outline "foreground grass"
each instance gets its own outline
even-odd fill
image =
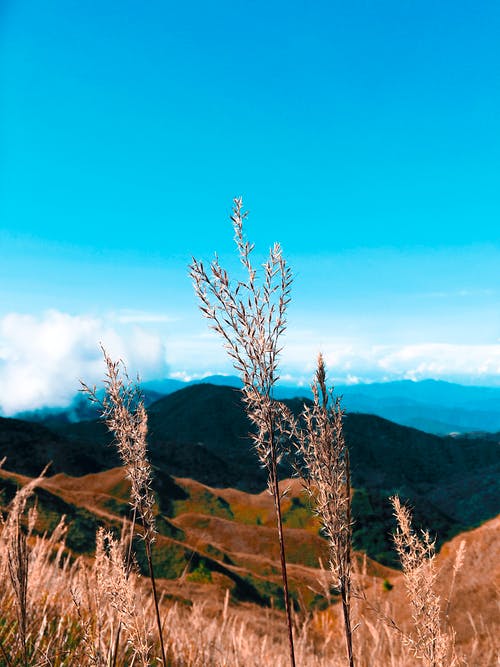
[[[4,520],[0,548],[0,665],[40,665],[67,666],[160,664],[161,651],[157,637],[155,609],[148,584],[134,569],[127,578],[120,568],[120,550],[126,549],[126,540],[111,541],[101,531],[95,556],[75,557],[64,547],[65,526],[62,522],[49,536],[35,536],[29,532],[36,520],[33,510],[25,509],[33,483],[11,507]],[[160,604],[167,664],[171,666],[283,666],[288,663],[287,639],[282,628],[283,612],[235,602],[215,581],[159,580]],[[457,652],[463,665],[494,666],[496,648],[493,586],[485,586],[484,571],[495,577],[494,537],[498,530],[498,520],[464,536],[467,542],[464,566],[457,576],[449,621],[457,630]],[[297,664],[315,667],[345,665],[340,605],[333,604],[324,611],[295,612],[293,616]],[[353,616],[358,626],[354,632],[355,664],[400,667],[422,664],[361,600],[353,603]],[[378,606],[411,631],[412,621],[405,602],[402,582],[392,580],[392,591],[384,591],[379,580],[358,571],[356,580],[366,592],[370,607]],[[22,601],[13,586],[8,564],[17,545],[18,527],[26,537],[26,596]],[[452,575],[458,544],[456,540],[446,546],[440,562],[441,579],[439,589],[445,597]],[[20,632],[20,618],[25,622],[24,634]],[[20,604],[24,604],[24,615],[20,614]],[[120,641],[115,643],[120,626]]]

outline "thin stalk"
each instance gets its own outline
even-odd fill
[[[326,390],[326,373],[323,358],[320,353],[315,380],[312,386],[314,401],[312,406],[305,406],[302,414],[303,426],[298,433],[298,471],[305,480],[307,490],[316,503],[316,515],[320,518],[323,532],[329,543],[330,565],[335,587],[339,589],[341,596],[348,667],[354,667],[352,627],[351,626],[351,559],[352,537],[351,494],[350,467],[348,450],[343,437],[340,399],[333,400],[333,390]]]
[[[11,545],[8,564],[10,576],[16,599],[19,635],[19,640],[21,647],[24,666],[28,667],[27,624],[27,602],[28,580],[29,567],[27,542],[26,537],[21,528],[19,514],[15,521],[14,534],[11,540]]]
[[[117,448],[131,483],[131,502],[143,524],[143,534],[152,586],[163,664],[166,665],[165,653],[151,550],[155,532],[154,505],[155,501],[152,489],[152,472],[147,453],[147,414],[141,393],[129,380],[124,368],[125,382],[120,376],[121,364],[112,360],[102,347],[107,370],[105,382],[106,390],[105,398],[101,402],[97,396],[95,386],[92,390],[82,382],[83,391],[89,395],[91,401],[100,405],[101,415],[110,431],[114,433]]]
[[[138,508],[134,507],[131,527],[129,544],[126,561],[125,565],[127,578],[129,577],[132,555],[133,539],[135,531],[136,517]],[[121,621],[119,621],[115,642],[113,654],[112,659],[112,667],[116,667],[116,663],[117,659],[121,630]]]
[[[352,633],[350,617],[350,609],[349,594],[346,586],[342,583],[341,590],[341,594],[345,629],[345,633],[347,652],[350,667],[354,667],[354,663],[352,641]]]
[[[158,597],[152,559],[151,543],[148,539],[145,543],[150,577],[152,587],[156,618],[162,656],[163,665],[167,665],[166,657],[162,633],[162,627],[159,609]]]
[[[351,582],[350,578],[351,564],[351,534],[350,532],[345,558],[345,572],[341,580],[341,592],[345,630],[347,653],[350,667],[354,667],[353,649],[352,642],[352,632],[350,614]],[[350,465],[348,448],[346,448],[344,453],[345,459],[346,478],[345,483],[345,490],[347,502],[346,505],[346,522],[349,527],[352,521],[350,495],[351,497]]]
[[[11,667],[12,663],[7,654],[3,645],[3,641],[1,639],[0,641],[0,649],[8,666],[9,667]]]
[[[279,542],[281,567],[283,586],[285,607],[287,623],[290,657],[290,663],[292,667],[295,667],[294,643],[293,638],[293,631],[290,600],[287,573],[285,548],[282,521],[281,504],[277,475],[276,463],[273,459],[271,474],[273,489],[273,494],[277,523]]]
[[[283,436],[288,426],[288,415],[275,415],[275,408],[272,403],[272,389],[277,379],[277,369],[280,350],[279,339],[286,327],[286,309],[290,300],[291,272],[282,256],[280,244],[274,244],[270,251],[268,260],[263,265],[265,277],[258,287],[257,272],[249,258],[255,246],[247,241],[243,232],[243,223],[247,215],[242,209],[242,198],[234,198],[231,218],[235,235],[235,240],[240,260],[247,273],[247,280],[231,284],[228,273],[221,267],[216,256],[210,266],[209,276],[202,263],[193,258],[190,269],[202,313],[212,322],[211,327],[223,338],[226,348],[235,368],[241,375],[243,382],[244,401],[247,414],[255,429],[251,436],[258,456],[268,475],[268,489],[274,500],[278,532],[284,597],[290,649],[291,667],[295,667],[293,632],[287,574],[277,467],[279,456],[285,448],[275,437],[279,431]]]
[[[125,566],[126,564],[127,577],[130,571],[132,557],[133,541],[134,536],[135,532],[136,519],[137,515],[137,509],[135,506],[133,509],[133,514],[131,527],[129,544],[126,561]]]

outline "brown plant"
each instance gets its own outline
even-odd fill
[[[276,243],[270,250],[268,260],[263,264],[264,274],[261,286],[257,282],[257,272],[251,261],[251,254],[254,248],[244,237],[243,226],[247,213],[243,211],[242,198],[236,198],[233,202],[232,221],[239,258],[246,272],[246,280],[231,283],[228,273],[220,266],[217,256],[212,262],[207,273],[202,262],[194,259],[190,267],[190,273],[203,315],[211,321],[211,326],[223,339],[225,348],[243,382],[243,398],[248,416],[255,428],[251,435],[258,458],[268,474],[268,488],[274,500],[280,550],[280,556],[291,665],[295,665],[293,634],[281,511],[281,498],[278,482],[278,465],[290,435],[290,416],[284,405],[273,399],[273,388],[278,379],[278,366],[280,349],[280,338],[286,329],[286,311],[290,298],[292,274],[283,257],[280,245]]]
[[[410,510],[401,503],[398,495],[391,498],[397,523],[397,528],[394,534],[394,542],[402,567],[407,594],[412,611],[413,633],[402,633],[404,641],[417,658],[421,659],[428,667],[450,667],[458,663],[454,648],[454,633],[443,631],[441,619],[441,602],[436,590],[435,543],[431,538],[428,531],[423,531],[419,537],[412,527],[412,516]],[[460,568],[462,557],[461,553],[459,559],[455,560],[454,573]]]
[[[155,608],[157,626],[163,663],[166,664],[166,659],[159,605],[159,599],[153,564],[152,551],[156,530],[154,512],[155,499],[152,487],[152,469],[147,454],[147,414],[141,392],[136,384],[130,381],[123,363],[119,361],[113,361],[104,348],[102,348],[106,369],[105,384],[105,395],[102,401],[98,398],[96,387],[90,388],[82,382],[82,391],[87,394],[90,400],[99,406],[101,417],[105,422],[109,431],[114,434],[116,445],[131,484],[131,503],[134,514],[133,526],[137,515],[141,519],[143,530],[142,536],[144,541]],[[126,571],[130,567],[130,550],[128,560],[125,566]]]
[[[302,415],[303,427],[298,429],[298,470],[305,482],[306,488],[314,503],[314,511],[321,521],[322,531],[329,543],[330,568],[334,585],[341,593],[348,663],[352,667],[354,664],[351,621],[351,559],[352,539],[351,496],[349,456],[342,429],[343,412],[339,398],[334,399],[332,391],[327,389],[325,363],[320,353],[316,373],[312,388],[314,400],[312,406],[305,406]]]
[[[28,500],[42,480],[48,467],[47,466],[40,475],[18,490],[13,499],[6,519],[3,523],[2,538],[6,545],[6,549],[1,560],[1,570],[4,571],[6,562],[10,581],[15,597],[15,605],[17,618],[18,638],[21,649],[23,664],[29,665],[29,656],[34,650],[29,641],[29,601],[28,588],[30,569],[30,550],[28,546],[28,538],[32,533],[37,517],[36,506],[29,509],[27,513],[27,531],[23,525],[23,518]]]

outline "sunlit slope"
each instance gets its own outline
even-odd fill
[[[168,579],[185,579],[189,584],[183,595],[189,596],[190,584],[200,582],[230,589],[236,599],[280,606],[282,602],[281,579],[276,529],[272,520],[272,497],[266,492],[254,495],[233,489],[213,489],[189,479],[165,479],[162,499],[157,492],[157,524],[159,532],[155,552],[155,565],[159,576]],[[117,533],[129,527],[129,483],[122,468],[79,477],[58,474],[41,482],[36,492],[39,517],[37,528],[39,532],[51,531],[64,514],[68,525],[67,545],[76,554],[90,554],[94,546],[95,531],[100,524]],[[321,567],[327,567],[328,557],[326,542],[318,535],[317,525],[303,498],[300,486],[295,481],[284,504],[285,533],[293,598],[313,607],[325,603]],[[26,477],[0,470],[5,506],[18,486],[30,480]],[[384,578],[390,570],[371,562],[370,573]],[[143,557],[140,540],[136,540],[139,562]],[[294,515],[300,507],[299,522]],[[299,523],[302,527],[288,527]]]
[[[464,529],[476,526],[500,513],[500,461],[497,438],[491,435],[486,438],[445,438],[431,435],[370,415],[350,414],[345,417],[345,436],[350,449],[354,494],[354,545],[377,560],[388,564],[392,563],[390,532],[392,524],[389,496],[397,492],[415,507],[415,523],[429,528],[436,533],[439,545]],[[233,488],[252,493],[262,492],[266,485],[266,474],[259,466],[248,436],[250,425],[243,408],[239,391],[233,388],[201,384],[188,387],[156,402],[149,409],[149,447],[151,460],[155,469],[155,484],[164,514],[171,515],[169,504],[175,500],[169,480],[171,476],[194,479],[212,488]],[[64,472],[76,475],[100,471],[120,464],[104,424],[95,421],[59,425],[56,433],[42,427],[17,420],[2,419],[0,423],[0,434],[7,469],[33,476],[39,472],[49,459],[53,462],[48,474]],[[301,505],[293,507],[294,527],[300,528]],[[300,411],[301,400],[286,401],[294,412]],[[286,462],[281,469],[282,477],[289,477],[293,470]],[[246,508],[239,510],[239,520],[245,521]],[[254,519],[266,524],[266,516]]]
[[[223,598],[225,591],[229,590],[234,601],[281,608],[280,570],[271,496],[265,491],[252,495],[234,488],[214,488],[186,478],[171,478],[166,475],[156,506],[158,533],[155,554],[155,566],[161,579],[160,588],[166,596],[186,604],[208,598],[214,602]],[[498,628],[496,612],[498,585],[500,581],[499,518],[495,518],[476,529],[468,531],[445,543],[437,557],[439,592],[445,602],[449,596],[450,577],[458,546],[463,538],[466,544],[464,565],[457,575],[450,606],[450,620],[456,630],[459,645],[471,647],[478,638],[481,646],[490,646]],[[67,546],[75,555],[92,553],[96,528],[101,524],[117,533],[131,525],[124,518],[129,516],[129,483],[122,468],[116,468],[104,472],[77,477],[58,474],[42,481],[36,493],[39,515],[38,532],[51,531],[64,513],[68,527]],[[318,524],[312,514],[299,480],[283,481],[282,490],[289,488],[283,507],[290,582],[295,606],[327,613],[327,601],[335,602],[327,569],[328,555],[326,542],[318,535]],[[411,626],[403,579],[399,571],[384,566],[358,553],[355,560],[367,595],[372,602],[384,605],[401,624]],[[26,476],[0,471],[3,507],[7,505],[15,490],[30,480]],[[141,541],[136,540],[139,564],[143,561]],[[253,614],[252,607],[248,607],[247,614]]]

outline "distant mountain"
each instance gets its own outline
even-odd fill
[[[48,427],[62,423],[71,423],[98,419],[99,413],[98,407],[95,404],[90,402],[84,394],[78,393],[73,399],[68,407],[63,408],[53,407],[42,408],[30,411],[19,412],[14,417],[18,419],[42,424]],[[162,397],[165,393],[156,391],[150,388],[141,388],[145,405],[148,406]],[[102,399],[104,395],[104,391],[102,390],[97,392],[97,396]],[[173,391],[184,386],[184,383],[180,383],[181,387],[177,387]]]
[[[343,406],[347,412],[359,412],[377,415],[403,425],[439,435],[447,435],[452,433],[485,432],[500,432],[500,388],[467,386],[442,381],[428,380],[416,382],[406,380],[392,382],[349,385],[336,385],[335,394],[343,397]],[[308,387],[301,387],[281,385],[277,387],[276,398],[280,399],[303,396],[312,397]]]
[[[37,476],[47,464],[51,464],[47,475],[63,472],[73,475],[80,475],[99,471],[119,465],[120,461],[113,448],[106,446],[92,438],[80,440],[72,437],[68,437],[62,432],[57,432],[43,425],[11,418],[0,418],[0,457],[6,457],[5,468],[11,471],[31,476]],[[55,426],[64,427],[65,422],[58,422]]]
[[[437,531],[440,542],[463,530],[495,516],[500,510],[498,437],[440,437],[402,426],[372,415],[352,413],[345,417],[345,437],[350,449],[353,485],[356,489],[354,511],[357,520],[354,537],[356,547],[364,549],[375,558],[388,562],[391,547],[388,528],[392,522],[389,496],[397,492],[414,506],[416,522]],[[149,407],[149,449],[151,460],[159,473],[194,479],[212,487],[234,487],[247,492],[259,492],[266,487],[266,475],[259,465],[248,436],[250,426],[237,389],[206,384],[192,385],[158,400]],[[35,476],[49,459],[53,461],[52,471],[77,475],[106,469],[119,464],[104,424],[98,421],[54,423],[52,429],[16,420],[3,419],[0,423],[1,453],[8,456],[5,468]],[[299,412],[302,402],[298,398],[285,401],[293,411]],[[285,462],[282,467],[282,478],[292,475],[290,464]]]
[[[142,389],[146,391],[152,391],[157,393],[161,395],[166,395],[174,392],[186,387],[187,383],[183,381],[172,378],[164,378],[166,379],[154,380],[141,383]]]
[[[358,490],[355,508],[358,515],[363,516],[363,525],[359,524],[355,536],[358,545],[370,545],[369,554],[383,558],[391,547],[386,532],[380,530],[380,522],[390,526],[392,520],[388,497],[396,492],[410,500],[416,509],[415,518],[423,526],[431,526],[444,539],[462,529],[494,516],[500,511],[498,439],[443,438],[401,426],[377,416],[353,413],[345,417],[345,437],[350,449],[353,484]],[[186,453],[194,441],[224,462],[224,476],[231,475],[230,485],[248,491],[258,491],[265,484],[265,473],[257,467],[256,455],[251,450],[248,435],[249,423],[242,406],[239,391],[232,389],[207,385],[189,387],[164,398],[149,407],[152,452],[167,451],[173,442],[183,443]],[[218,469],[206,469],[196,479],[212,486],[226,486],[218,481]],[[180,458],[169,462],[169,472],[177,476],[192,477]],[[300,411],[302,402],[299,398],[285,401],[294,412]],[[291,468],[283,465],[282,476],[291,475]]]
[[[454,433],[491,432],[500,432],[500,388],[465,386],[442,381],[428,380],[416,382],[407,380],[393,382],[335,386],[335,394],[343,396],[343,405],[346,411],[373,414],[403,425],[439,435],[446,435]],[[171,378],[146,382],[142,384],[147,407],[159,398],[190,386],[204,384],[241,388],[241,381],[237,376],[215,375],[187,382]],[[58,421],[73,422],[95,418],[96,410],[80,393],[67,409],[45,409],[17,414],[17,418],[43,423],[49,426]],[[277,384],[274,395],[279,400],[312,396],[310,387],[284,384]]]
[[[349,411],[366,412],[384,417],[398,423],[441,435],[457,432],[488,431],[493,432],[500,431],[500,388],[466,386],[440,381],[430,380],[415,382],[408,381],[342,386],[336,388],[337,392],[343,395],[345,408]]]

